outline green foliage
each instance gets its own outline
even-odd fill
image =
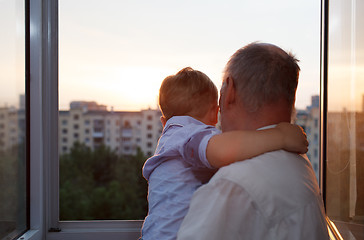
[[[5,151],[0,151],[0,204],[0,221],[11,222],[15,222],[18,226],[22,227],[24,223],[23,219],[25,219],[26,215],[26,167],[25,150],[25,146],[22,142],[18,145],[15,145]]]
[[[75,143],[69,154],[60,155],[60,220],[121,220],[144,219],[147,213],[147,184],[141,173],[145,158],[140,150],[136,156],[119,156],[109,148],[105,146],[101,146],[93,151],[85,145],[80,143]]]

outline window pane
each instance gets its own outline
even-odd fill
[[[292,50],[300,61],[301,72],[296,104],[298,111],[297,119],[310,133],[310,155],[318,174],[318,113],[320,34],[320,1],[302,1],[299,5],[296,1],[285,0],[278,5],[271,0],[259,1],[252,0],[244,1],[172,1],[168,0],[146,1],[131,1],[109,0],[105,2],[93,0],[61,0],[59,4],[59,111],[60,193],[60,220],[112,219],[143,219],[147,212],[146,198],[147,186],[141,174],[141,168],[147,156],[153,154],[162,129],[157,103],[157,96],[161,82],[168,75],[174,74],[181,69],[188,66],[204,72],[220,87],[222,71],[230,56],[239,48],[254,41],[271,42],[287,50]]]
[[[1,54],[0,59],[0,239],[10,239],[22,233],[27,228],[26,177],[26,167],[25,138],[26,134],[25,129],[26,124],[25,121],[25,31],[24,2],[19,0],[4,0],[0,2],[0,25],[1,39],[0,50]]]
[[[329,14],[330,30],[329,40],[328,87],[327,140],[327,174],[326,201],[327,213],[331,219],[364,224],[364,107],[364,17],[362,13],[364,9],[364,1],[355,1],[335,0],[330,2]],[[355,237],[362,238],[363,235]]]

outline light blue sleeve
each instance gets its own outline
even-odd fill
[[[207,168],[214,169],[214,167],[210,165],[210,164],[207,159],[206,155],[206,151],[209,140],[215,135],[221,133],[219,129],[209,126],[191,135],[189,139],[188,139],[183,147],[182,152],[183,159],[193,166],[195,167],[202,168]]]

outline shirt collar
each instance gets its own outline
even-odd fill
[[[174,126],[178,126],[182,127],[188,124],[192,124],[203,125],[204,123],[192,117],[188,116],[174,116],[167,121],[165,126],[163,132],[167,130],[169,127]]]

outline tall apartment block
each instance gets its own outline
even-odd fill
[[[19,101],[20,99],[19,108],[5,106],[0,108],[0,151],[4,152],[9,150],[21,143],[24,143],[25,137],[25,96],[20,94]]]
[[[317,177],[318,179],[319,173],[319,162],[320,154],[319,150],[320,148],[319,144],[320,144],[319,140],[320,128],[320,117],[319,100],[319,96],[316,95],[311,97],[311,105],[307,106],[306,110],[297,110],[295,123],[301,126],[307,134],[307,138],[309,143],[309,147],[307,155],[310,160]]]
[[[153,154],[157,145],[161,133],[163,128],[160,119],[161,114],[159,110],[148,109],[137,112],[117,111],[107,111],[105,105],[99,105],[94,102],[71,102],[69,111],[59,111],[59,148],[60,154],[69,152],[75,142],[82,142],[92,149],[94,149],[103,144],[120,155],[136,155],[138,147],[145,155],[149,156]]]

